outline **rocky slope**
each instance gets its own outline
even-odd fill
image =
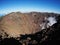
[[[1,19],[0,24],[0,29],[1,35],[2,33],[5,38],[4,32],[5,34],[5,31],[7,35],[8,33],[9,37],[17,37],[21,35],[19,34],[24,34],[22,35],[29,34],[33,34],[42,30],[43,29],[47,28],[51,25],[47,25],[49,24],[49,20],[47,19],[50,17],[54,17],[52,18],[56,17],[58,17],[56,16],[60,14],[48,13],[43,13],[37,12],[23,13],[17,12],[13,12],[9,14],[7,14],[7,15],[2,18],[4,19]]]
[[[15,38],[11,37],[13,38],[8,38],[2,39],[0,35],[0,45],[60,45],[60,14],[57,18],[56,16],[57,21],[58,22],[54,24],[48,28],[44,29],[43,29],[40,31],[33,34],[27,34],[23,35],[23,34],[19,37]]]

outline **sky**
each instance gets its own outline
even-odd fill
[[[17,11],[22,12],[29,12],[33,11],[40,12],[48,12],[59,13],[60,15],[60,0],[0,0],[0,15],[3,14],[7,14],[13,12],[19,12]]]

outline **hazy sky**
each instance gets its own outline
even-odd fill
[[[12,12],[20,11],[21,12],[28,12],[32,11],[45,12],[49,12],[60,13],[60,0],[0,0],[0,14],[6,14]]]

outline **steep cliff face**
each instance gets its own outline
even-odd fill
[[[51,14],[47,13],[34,12],[26,13],[14,12],[9,14],[8,14],[5,16],[3,18],[0,22],[0,32],[2,30],[8,34],[9,34],[10,37],[16,37],[20,35],[21,34],[25,35],[26,34],[32,34],[40,31],[45,28],[47,28],[47,23],[48,23],[47,19],[50,17],[55,17],[57,15],[52,13]]]

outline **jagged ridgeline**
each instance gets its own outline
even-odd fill
[[[50,13],[45,13],[37,12],[23,13],[18,12],[15,12],[8,14],[4,16],[3,15],[3,19],[1,16],[0,27],[0,43],[1,45],[3,44],[6,45],[4,44],[8,45],[11,44],[11,45],[15,44],[13,45],[58,45],[58,44],[60,41],[60,14]],[[9,43],[6,43],[7,42]]]

